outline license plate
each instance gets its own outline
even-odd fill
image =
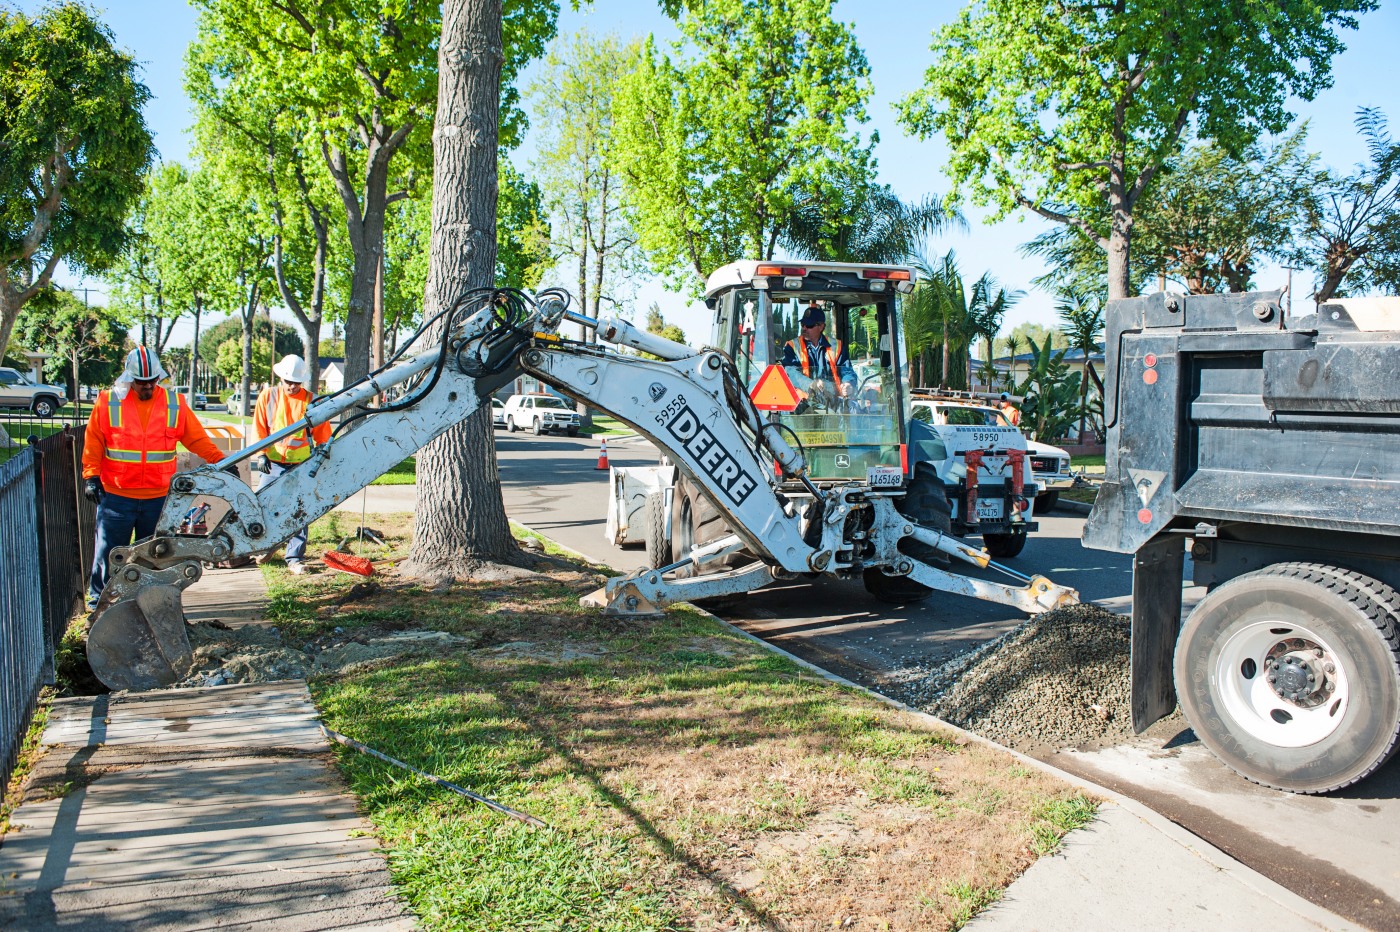
[[[1002,519],[1003,515],[1003,501],[992,499],[978,499],[976,508],[978,521],[989,520],[998,521]]]
[[[902,470],[896,467],[867,467],[867,484],[872,488],[897,488],[902,485],[903,475]]]

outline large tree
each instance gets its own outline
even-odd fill
[[[637,271],[637,240],[624,212],[628,194],[614,155],[614,97],[629,62],[637,53],[636,47],[625,49],[615,35],[595,38],[582,30],[572,37],[558,39],[528,92],[539,128],[538,154],[532,166],[538,175],[552,222],[550,244],[554,258],[572,270],[581,311],[597,318],[605,300],[616,306],[628,272]],[[587,329],[583,338],[592,341],[597,335]]]
[[[15,338],[24,346],[52,354],[44,365],[44,378],[69,386],[69,397],[74,399],[81,414],[81,384],[100,385],[110,383],[120,371],[126,349],[128,320],[116,309],[87,304],[72,293],[55,288],[49,288],[39,294],[21,310],[14,329]]]
[[[492,286],[495,277],[498,164],[498,105],[504,56],[501,0],[443,0],[438,73],[438,104],[434,132],[434,173],[430,264],[423,313],[431,316],[469,289]],[[483,403],[475,413],[429,444],[419,455],[417,521],[407,572],[426,578],[470,576],[486,561],[510,563],[521,560],[503,506],[489,405]]]
[[[61,3],[33,17],[0,8],[0,194],[0,349],[7,344],[21,307],[47,287],[60,260],[76,271],[105,270],[124,247],[126,215],[141,192],[142,177],[153,156],[152,139],[141,112],[151,93],[137,79],[134,59],[115,48],[112,32],[77,3]]]
[[[1305,151],[1305,125],[1271,147],[1251,145],[1237,158],[1210,140],[1195,143],[1168,161],[1136,205],[1129,282],[1130,294],[1165,286],[1167,278],[1179,282],[1190,294],[1248,291],[1261,260],[1278,257],[1289,244],[1291,227],[1312,197],[1315,182],[1314,157]],[[1059,292],[1106,294],[1107,255],[1071,227],[1057,225],[1034,238],[1022,251],[1043,256],[1051,270],[1036,282]]]
[[[1136,205],[1194,123],[1197,132],[1236,156],[1262,132],[1281,133],[1292,119],[1284,105],[1290,93],[1306,101],[1330,83],[1330,59],[1343,49],[1337,30],[1356,27],[1355,12],[1375,9],[1375,0],[1281,0],[1265,4],[1227,4],[1198,0],[1167,4],[1131,4],[1124,0],[979,0],[935,34],[925,85],[901,102],[901,122],[923,139],[940,133],[951,149],[947,169],[956,195],[965,192],[976,203],[993,206],[992,221],[1022,208],[1072,228],[1107,254],[1109,298],[1127,297],[1131,289],[1130,255]]]
[[[871,91],[868,64],[850,28],[832,18],[832,0],[692,0],[678,22],[682,38],[667,56],[649,39],[629,63],[615,99],[615,160],[630,189],[634,227],[655,268],[677,285],[693,285],[720,265],[741,258],[771,258],[799,203],[837,200],[837,187],[868,183],[874,172],[872,142],[863,142],[854,127],[866,120],[865,106]]]
[[[436,104],[440,22],[438,5],[385,0],[318,0],[312,4],[285,0],[201,0],[200,35],[191,53],[192,66],[208,72],[202,87],[227,111],[233,98],[257,102],[255,109],[265,112],[283,109],[294,115],[305,152],[319,154],[319,168],[329,176],[342,208],[341,216],[353,262],[345,324],[347,381],[358,379],[369,370],[375,295],[382,262],[387,211],[393,201],[411,194],[417,177],[425,175],[432,155],[429,136]],[[553,33],[558,8],[554,3],[510,0],[506,8],[508,42],[503,62],[507,84]],[[509,86],[500,99],[507,111],[506,136],[513,141],[523,120]]]
[[[1352,290],[1370,287],[1395,293],[1400,286],[1400,188],[1400,143],[1390,137],[1385,116],[1378,109],[1362,108],[1355,121],[1367,144],[1369,163],[1358,165],[1350,175],[1340,176],[1330,170],[1320,171],[1307,191],[1295,229],[1296,245],[1289,258],[1314,272],[1317,284],[1314,296],[1319,303]]]

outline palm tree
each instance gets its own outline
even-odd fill
[[[1061,293],[1061,299],[1055,308],[1061,320],[1060,330],[1068,339],[1071,349],[1079,350],[1083,354],[1084,374],[1079,383],[1079,437],[1082,444],[1089,412],[1088,397],[1088,383],[1093,372],[1090,356],[1100,351],[1105,325],[1104,310],[1101,298],[1097,293],[1085,293],[1070,288]]]
[[[987,300],[969,294],[957,265],[955,254],[951,250],[934,264],[921,255],[910,262],[919,272],[919,283],[904,302],[906,341],[911,350],[924,354],[936,346],[941,348],[940,388],[970,388],[970,355],[967,350],[978,335],[976,314]],[[969,297],[979,302],[976,313]],[[958,374],[953,378],[955,360]]]
[[[795,257],[809,257],[817,260],[880,264],[903,264],[916,257],[925,238],[950,228],[967,229],[966,219],[955,208],[947,207],[939,196],[930,194],[918,203],[905,203],[887,186],[850,185],[837,188],[836,200],[826,201],[810,196],[799,196],[780,239]]]
[[[1015,372],[1016,358],[1020,352],[1023,345],[1021,337],[1014,333],[1005,338],[1004,342],[1009,356],[1008,362],[1007,385],[1008,389],[1014,388],[1016,376]]]
[[[1009,292],[1002,288],[990,272],[986,272],[974,284],[969,308],[970,324],[976,335],[983,340],[986,378],[986,385],[991,388],[994,369],[992,364],[993,346],[1006,312],[1024,296],[1024,292],[1017,290]]]

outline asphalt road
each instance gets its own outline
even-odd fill
[[[1250,784],[1221,765],[1188,730],[1167,722],[1123,744],[1090,751],[1062,750],[1046,760],[1143,802],[1284,886],[1360,925],[1377,929],[1400,929],[1400,774],[1400,756],[1360,785],[1327,797],[1296,797]],[[752,594],[742,605],[723,613],[728,620],[806,659],[876,689],[911,663],[925,667],[1013,629],[1024,617],[1007,607],[939,594],[916,606],[898,610],[874,601],[859,583],[825,579],[776,585]],[[541,437],[496,432],[506,507],[512,518],[593,559],[626,571],[646,564],[643,550],[615,548],[604,540],[608,473],[597,469],[598,441],[587,438]],[[1042,518],[1038,535],[1011,564],[1080,590],[1081,598],[1125,614],[1130,608],[1131,558],[1084,549],[1078,542],[1084,518],[1056,512]],[[608,443],[610,463],[623,466],[655,464],[657,453],[647,441],[636,438]],[[1184,594],[1188,609],[1199,594],[1190,588]]]

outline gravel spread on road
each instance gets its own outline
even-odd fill
[[[1130,619],[1095,606],[1082,604],[1065,607],[1036,616],[1008,634],[927,671],[926,676],[906,676],[895,688],[883,690],[900,700],[999,743],[1027,752],[1067,747],[1085,747],[1131,735],[1130,678]]]

